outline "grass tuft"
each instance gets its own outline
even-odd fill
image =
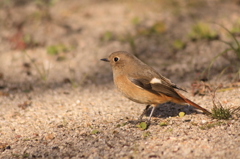
[[[218,86],[213,92],[212,96],[213,96],[212,100],[213,104],[212,114],[211,113],[212,118],[220,120],[227,120],[231,118],[232,117],[232,113],[229,108],[224,108],[222,104],[218,101],[218,104],[216,104],[216,92],[218,88]],[[209,90],[211,89],[208,86]]]
[[[227,119],[231,118],[231,113],[230,109],[226,108],[224,108],[221,104],[218,106],[214,106],[212,110],[212,117],[215,119],[220,119],[229,120]]]

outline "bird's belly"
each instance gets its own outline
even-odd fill
[[[148,91],[136,85],[126,78],[122,77],[124,76],[120,76],[117,78],[115,78],[114,82],[117,88],[124,96],[133,101],[138,103],[147,104],[159,104],[164,103],[168,101],[169,101],[168,97],[160,94],[156,94]]]

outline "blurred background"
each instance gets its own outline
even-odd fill
[[[239,81],[240,67],[240,0],[234,0],[166,0],[137,0],[133,1],[125,0],[31,0],[0,0],[0,92],[19,91],[29,92],[44,85],[48,88],[52,88],[68,86],[73,87],[92,85],[104,85],[112,82],[112,75],[110,66],[98,59],[107,57],[111,52],[122,50],[130,52],[161,73],[180,85],[189,85],[195,81],[221,81],[232,82]]]

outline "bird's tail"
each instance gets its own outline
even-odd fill
[[[194,106],[194,107],[199,109],[203,111],[205,114],[209,115],[213,114],[207,110],[203,108],[197,104],[188,99],[178,92],[176,90],[177,93],[184,101],[192,106]]]
[[[208,115],[213,114],[207,110],[203,108],[197,104],[186,98],[184,98],[185,102],[191,105],[192,106],[193,106],[201,110],[206,114]]]

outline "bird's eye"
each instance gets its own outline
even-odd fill
[[[116,62],[120,60],[119,59],[118,57],[114,57],[114,61]]]

